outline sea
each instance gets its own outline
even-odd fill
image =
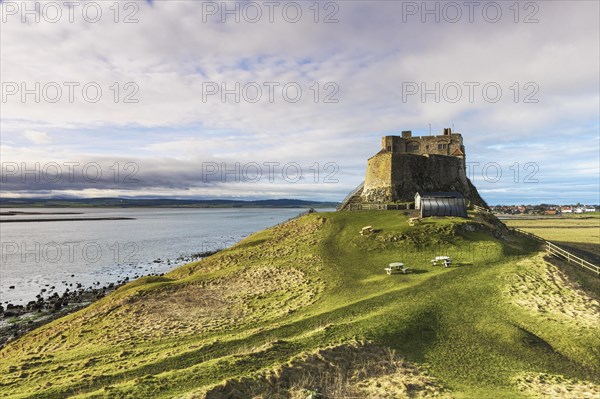
[[[100,287],[127,279],[131,280],[146,275],[164,273],[198,258],[199,254],[223,249],[231,246],[253,233],[295,217],[307,210],[303,209],[261,209],[153,208],[0,208],[0,303],[25,304],[40,295],[46,298],[55,293],[61,294],[67,289]],[[31,220],[27,222],[4,222],[24,219]],[[55,219],[84,219],[80,220],[60,220]],[[332,211],[332,209],[323,209],[317,211]]]

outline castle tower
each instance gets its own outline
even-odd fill
[[[430,136],[417,136],[413,137],[411,131],[403,131],[401,136],[384,136],[382,139],[382,150],[388,151],[392,153],[405,153],[421,155],[430,155],[434,154],[460,157],[465,158],[465,148],[463,144],[463,139],[461,133],[452,133],[451,128],[444,128],[442,135]]]

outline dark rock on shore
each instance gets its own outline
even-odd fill
[[[0,306],[0,348],[4,346],[9,342],[38,327],[51,321],[87,306],[96,300],[102,298],[107,293],[115,290],[126,282],[118,284],[111,283],[108,287],[97,288],[79,289],[75,291],[71,291],[67,288],[61,296],[56,292],[47,298],[45,298],[38,293],[36,301],[31,301],[24,305],[15,305],[9,302],[4,310],[4,307]]]
[[[30,331],[63,316],[81,309],[102,298],[109,293],[130,282],[130,277],[126,276],[122,280],[100,287],[100,282],[96,281],[88,288],[84,288],[80,282],[76,283],[76,290],[67,289],[61,294],[54,292],[46,298],[41,294],[49,292],[46,288],[42,288],[40,293],[36,295],[37,300],[29,302],[25,305],[16,305],[8,302],[5,307],[0,304],[0,348],[4,347],[7,343],[16,339]],[[188,262],[204,258],[220,251],[216,250],[194,254],[188,257],[179,256],[178,261],[182,260]],[[157,274],[152,273],[147,276],[163,276],[164,273]],[[141,277],[143,275],[135,274],[134,279]],[[56,286],[51,286],[50,291],[54,290]],[[10,285],[10,290],[16,287]],[[158,262],[165,262],[159,258]],[[74,286],[71,282],[69,286]]]

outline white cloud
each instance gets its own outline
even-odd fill
[[[43,144],[47,144],[51,142],[51,140],[47,133],[39,131],[30,130],[26,130],[23,134],[25,138],[26,138],[33,143],[39,145]]]
[[[486,23],[478,9],[475,23],[421,23],[418,15],[402,21],[402,2],[340,2],[335,24],[314,23],[311,8],[303,7],[304,16],[299,23],[287,23],[277,10],[274,24],[263,18],[259,23],[203,21],[203,1],[157,1],[151,6],[140,0],[136,24],[115,23],[107,2],[100,22],[91,25],[76,14],[75,23],[24,23],[12,16],[2,25],[2,82],[26,83],[29,89],[58,81],[64,92],[61,102],[21,100],[19,95],[11,96],[2,109],[2,157],[17,160],[57,159],[62,160],[97,157],[128,157],[149,161],[159,158],[187,162],[207,159],[253,161],[337,162],[346,187],[353,188],[362,178],[367,157],[378,151],[379,136],[409,129],[426,134],[430,122],[435,132],[454,123],[465,136],[468,159],[497,159],[508,165],[531,157],[555,170],[569,170],[593,180],[590,168],[572,167],[572,162],[560,154],[573,151],[569,144],[557,150],[555,143],[597,134],[597,111],[600,106],[598,2],[539,2],[538,24],[514,23],[509,3],[503,3],[504,16],[499,23]],[[285,102],[278,88],[274,103],[241,101],[222,103],[216,95],[203,102],[203,82],[224,82],[229,86],[257,81],[263,89],[263,100],[269,96],[263,82],[298,83],[304,92],[298,103]],[[454,82],[478,82],[474,102],[467,101],[467,88],[457,103],[416,95],[403,102],[402,87],[405,82],[423,83],[429,88]],[[101,101],[92,104],[83,100],[82,86],[93,81],[102,88]],[[483,99],[481,87],[492,81],[503,89],[501,100],[493,104]],[[336,82],[338,103],[323,103],[326,82]],[[523,103],[529,81],[536,85],[538,103]],[[51,143],[54,152],[45,155],[30,145]],[[593,165],[599,155],[584,152],[581,165]],[[66,82],[77,82],[74,101],[69,103]],[[122,102],[137,87],[136,103]],[[500,151],[491,144],[513,145],[509,151]],[[314,82],[319,82],[319,101],[314,102]],[[515,81],[519,90],[519,102],[513,101]],[[544,143],[544,149],[524,145]],[[321,19],[330,11],[321,9]],[[115,104],[116,81],[119,95]],[[138,86],[123,86],[130,81]]]

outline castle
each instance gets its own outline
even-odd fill
[[[412,202],[417,192],[460,192],[470,204],[488,207],[466,175],[465,147],[461,133],[453,133],[450,128],[445,128],[441,135],[429,136],[413,136],[411,131],[403,131],[401,136],[384,136],[381,142],[382,148],[377,154],[368,159],[365,181],[345,199],[340,208],[341,210],[362,209],[391,209],[395,204]]]

